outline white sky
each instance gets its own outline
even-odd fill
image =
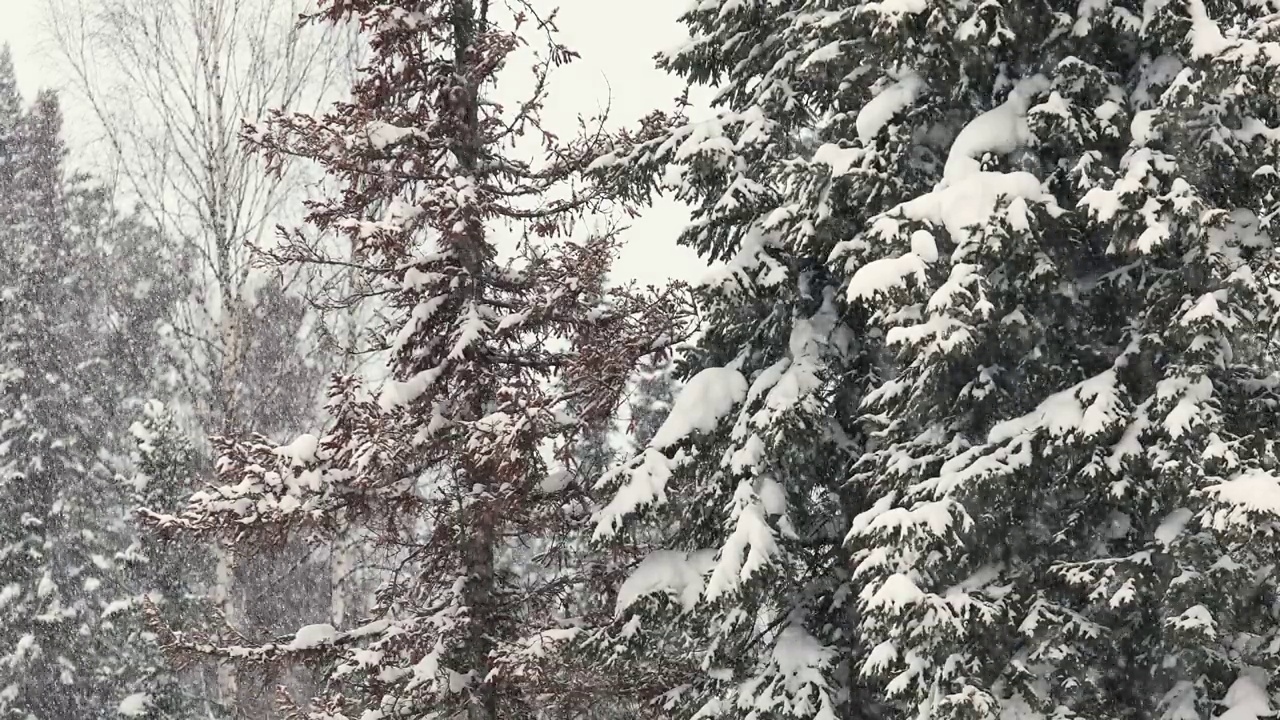
[[[655,108],[667,108],[682,87],[680,82],[653,67],[653,54],[680,42],[687,34],[675,21],[689,0],[644,0],[640,2],[612,2],[597,0],[560,0],[559,22],[563,41],[582,55],[582,60],[563,70],[554,87],[552,112],[567,117],[595,112],[610,98],[612,123],[632,123]],[[695,280],[703,274],[703,265],[692,251],[675,245],[674,239],[687,220],[687,213],[674,202],[662,201],[633,222],[626,236],[627,245],[616,269],[617,276],[634,278],[644,283],[659,283],[668,278]],[[59,87],[58,62],[42,29],[43,0],[0,0],[0,43],[8,42],[13,51],[19,82],[28,98],[40,87]],[[74,108],[67,106],[67,123],[76,123]]]

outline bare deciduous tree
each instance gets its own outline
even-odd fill
[[[240,122],[263,117],[269,107],[315,108],[351,64],[350,45],[334,34],[301,28],[296,19],[310,4],[301,0],[51,0],[50,25],[77,95],[99,119],[108,162],[152,222],[179,242],[191,270],[204,278],[205,297],[194,298],[177,324],[177,348],[183,355],[184,386],[200,393],[192,400],[202,425],[211,431],[233,432],[244,425],[247,414],[270,415],[261,408],[250,408],[240,391],[249,324],[260,283],[252,271],[252,249],[271,242],[275,225],[288,213],[303,179],[292,165],[270,175],[239,147]]]
[[[176,310],[171,340],[177,392],[201,432],[235,436],[248,427],[277,432],[293,431],[315,411],[325,367],[300,345],[309,310],[290,286],[304,281],[300,276],[278,277],[254,270],[255,251],[273,243],[275,226],[297,212],[298,192],[308,179],[289,163],[265,173],[260,160],[243,153],[239,135],[243,121],[261,120],[271,108],[315,109],[349,76],[356,57],[354,41],[339,28],[301,27],[297,20],[311,5],[307,0],[49,0],[49,28],[65,66],[73,95],[99,122],[98,155],[146,218],[173,240],[174,271],[195,276],[197,292]],[[284,548],[277,556],[236,567],[228,557],[220,563],[214,591],[231,621],[247,633],[275,631],[282,608],[323,618],[333,605],[330,575],[301,544]],[[240,682],[225,672],[218,683],[239,714],[261,717],[269,710],[268,682]]]

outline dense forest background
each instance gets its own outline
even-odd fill
[[[284,720],[854,719],[995,720],[1271,718],[1280,702],[1280,351],[1280,255],[1270,234],[1280,209],[1280,5],[1268,0],[697,0],[677,17],[688,37],[653,60],[679,90],[638,112],[612,115],[615,96],[634,106],[633,87],[605,88],[586,113],[566,113],[559,77],[580,62],[549,5],[522,0],[47,0],[45,29],[65,82],[24,97],[10,49],[0,50],[0,718],[280,718]],[[696,281],[631,282],[626,261],[678,242],[682,250],[655,262],[701,266]],[[636,233],[648,216],[679,207],[687,214],[668,238]]]

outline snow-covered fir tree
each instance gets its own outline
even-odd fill
[[[865,314],[845,303],[842,278],[826,264],[831,251],[883,201],[826,190],[825,171],[811,158],[828,99],[801,95],[824,77],[804,66],[794,33],[795,3],[701,3],[683,18],[694,39],[660,62],[671,71],[720,89],[708,119],[653,116],[654,140],[606,155],[594,164],[597,172],[631,179],[643,197],[675,166],[682,180],[675,194],[693,207],[693,220],[681,239],[720,270],[699,292],[706,327],[675,368],[684,385],[639,453],[603,477],[596,535],[635,559],[612,604],[612,624],[594,631],[589,640],[613,672],[640,679],[638,687],[670,715],[843,716],[869,708],[856,677],[857,621],[849,584],[854,555],[843,543],[844,529],[865,503],[863,490],[847,483],[849,468],[863,450],[857,408],[872,367],[862,341]]]
[[[130,407],[155,379],[155,340],[159,319],[176,296],[156,271],[157,234],[113,210],[108,192],[88,179],[68,173],[61,133],[62,120],[56,95],[44,91],[28,109],[18,97],[7,52],[0,55],[0,187],[9,189],[0,202],[0,378],[0,579],[0,716],[35,719],[112,717],[128,693],[122,689],[131,679],[123,656],[140,649],[113,642],[107,619],[120,592],[117,559],[134,530],[123,525],[124,500],[115,476]]]
[[[513,572],[525,545],[552,542],[589,521],[581,479],[568,472],[580,435],[614,413],[640,360],[680,340],[685,306],[679,288],[657,294],[605,283],[617,242],[612,234],[573,235],[578,220],[612,203],[611,188],[584,176],[584,169],[607,147],[640,139],[597,133],[561,140],[540,125],[548,74],[574,56],[555,39],[554,20],[526,4],[499,5],[480,0],[330,1],[321,3],[313,21],[358,25],[371,53],[346,101],[320,117],[282,112],[245,134],[271,165],[284,156],[313,159],[339,184],[340,192],[311,200],[306,226],[284,234],[272,257],[289,264],[341,264],[360,273],[359,292],[385,303],[388,321],[375,335],[391,359],[388,381],[375,388],[350,375],[334,378],[329,404],[330,426],[320,437],[305,434],[288,444],[220,439],[217,486],[194,495],[180,513],[149,515],[162,532],[222,533],[243,553],[254,550],[254,540],[287,531],[320,541],[365,526],[394,563],[369,618],[339,629],[322,622],[251,647],[216,630],[173,637],[172,650],[218,654],[246,664],[311,660],[328,670],[327,692],[311,701],[313,717],[537,718],[546,699],[576,691],[546,658],[579,630],[561,600],[573,581],[571,569],[546,575]],[[522,102],[499,104],[492,95],[510,56],[522,46],[535,53],[533,90]],[[321,239],[326,232],[348,239],[351,251],[331,256]],[[517,238],[512,260],[499,255],[499,240]]]
[[[69,330],[81,320],[73,314],[81,299],[78,284],[83,248],[70,247],[60,208],[64,187],[61,173],[63,149],[57,135],[60,120],[55,99],[46,93],[26,112],[15,96],[0,102],[7,112],[19,107],[20,116],[0,119],[0,127],[9,128],[1,184],[13,190],[2,202],[7,206],[0,289],[0,342],[4,350],[2,418],[4,539],[0,547],[3,604],[0,625],[0,707],[5,713],[41,719],[91,714],[96,704],[92,658],[82,658],[83,637],[92,631],[101,579],[111,554],[92,530],[92,514],[109,490],[109,474],[87,442],[95,411],[71,376],[77,364],[89,358]],[[2,62],[0,88],[9,95],[12,65]]]
[[[567,527],[560,535],[527,550],[528,558],[519,571],[543,574],[566,583],[560,601],[565,613],[587,625],[606,623],[611,616],[616,591],[633,563],[633,554],[619,554],[593,543],[593,526],[588,522]],[[638,441],[643,445],[665,418],[673,390],[672,366],[665,352],[641,364],[617,417],[604,418],[583,433],[569,469],[570,476],[591,482],[599,478],[610,466],[630,451],[629,445]],[[559,655],[554,666],[561,679],[558,691],[546,695],[539,720],[569,720],[588,716],[597,720],[634,720],[663,717],[662,710],[652,705],[630,676],[617,672],[617,668],[599,665],[595,652],[575,645],[573,651]]]
[[[11,198],[15,194],[17,137],[18,125],[22,115],[22,99],[17,84],[17,79],[9,46],[5,44],[0,46],[0,197]],[[12,231],[17,205],[11,201],[0,204],[0,226],[6,234],[6,240]]]
[[[925,51],[908,42],[907,16],[874,11],[874,37],[890,37],[911,98],[872,106],[903,121],[878,142],[943,127],[951,139],[928,192],[906,195],[847,245],[848,295],[870,307],[897,362],[866,403],[878,447],[855,467],[854,480],[875,488],[876,505],[851,526],[850,542],[860,550],[859,595],[871,654],[863,671],[884,678],[894,699],[933,716],[989,716],[1011,710],[1120,716],[1203,717],[1223,702],[1245,715],[1265,712],[1275,659],[1273,533],[1275,333],[1277,260],[1268,227],[1275,210],[1276,110],[1267,57],[1279,52],[1271,10],[1261,6],[1209,6],[1194,0],[1122,8],[1064,8],[1060,14],[1018,3],[993,14],[928,12],[929,22],[956,29],[958,41]],[[831,156],[836,169],[857,150],[845,148]],[[956,61],[932,64],[944,48]],[[1034,59],[1014,48],[1038,47]]]
[[[118,535],[129,544],[116,553],[111,579],[115,596],[103,609],[98,638],[101,653],[114,660],[114,683],[118,699],[116,710],[123,716],[162,718],[216,718],[225,714],[225,709],[216,704],[212,677],[201,667],[177,668],[162,654],[162,640],[154,631],[182,619],[208,616],[213,610],[211,586],[214,579],[215,558],[206,545],[186,537],[162,539],[151,533],[139,533],[132,511],[142,507],[179,503],[191,494],[191,485],[199,460],[186,429],[163,403],[153,400],[144,404],[140,418],[129,428],[135,444],[131,457],[132,474],[118,478],[126,492],[128,513],[122,516]]]
[[[599,520],[602,536],[627,531],[637,510],[678,528],[664,554],[644,560],[619,599],[621,634],[654,644],[652,606],[675,605],[690,628],[681,636],[662,626],[658,639],[684,652],[688,669],[666,698],[679,712],[741,716],[855,717],[872,710],[925,718],[1108,717],[1254,717],[1272,714],[1276,652],[1277,377],[1274,361],[1278,258],[1270,232],[1277,205],[1276,8],[1269,4],[1184,1],[1067,3],[914,1],[753,3],[711,0],[684,16],[694,38],[664,63],[692,80],[721,86],[712,120],[678,127],[666,139],[610,159],[627,172],[673,162],[685,168],[682,192],[698,209],[686,240],[729,266],[735,281],[710,291],[722,299],[671,416],[639,459],[615,473],[620,490]],[[798,299],[772,324],[757,297],[790,292]],[[771,428],[809,416],[813,424],[784,436]],[[690,518],[690,507],[722,509],[727,518]],[[864,683],[884,707],[854,701]]]

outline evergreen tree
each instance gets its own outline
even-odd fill
[[[839,381],[840,400],[825,405],[833,446],[806,471],[778,474],[768,464],[809,454],[813,429],[773,445],[757,431],[778,417],[763,396],[788,387],[777,379],[803,363],[768,371],[757,358],[772,322],[750,319],[759,285],[740,280],[719,306],[686,389],[641,460],[619,472],[624,489],[602,518],[601,532],[612,533],[626,514],[679,492],[733,512],[727,524],[679,519],[678,551],[705,548],[721,526],[731,531],[701,577],[695,562],[644,563],[632,589],[684,599],[698,660],[671,706],[742,715],[856,716],[876,706],[849,701],[858,682],[872,683],[883,710],[914,717],[1209,717],[1220,704],[1241,718],[1272,714],[1276,600],[1275,337],[1277,261],[1269,226],[1276,206],[1277,119],[1272,60],[1279,52],[1272,8],[1247,3],[800,2],[757,4],[703,2],[684,17],[695,39],[665,63],[695,81],[720,82],[719,113],[620,158],[625,171],[675,161],[687,169],[683,193],[700,204],[687,240],[775,293],[793,279],[829,309],[792,324],[791,357],[809,340],[832,337],[826,318],[865,318],[863,366],[820,369],[801,389]],[[800,547],[772,524],[759,480],[726,502],[734,470],[766,469],[784,488],[786,518],[808,552],[824,494],[843,498],[817,562],[795,563]],[[679,419],[692,390],[712,409]],[[735,641],[759,632],[770,660]],[[770,582],[800,564],[789,593]],[[762,626],[761,608],[770,607],[780,630]],[[857,344],[826,343],[849,359]]]
[[[109,473],[88,441],[94,411],[73,373],[87,359],[85,343],[78,343],[72,329],[80,326],[82,249],[68,246],[62,213],[64,149],[58,136],[61,121],[55,97],[43,93],[29,111],[13,122],[13,194],[4,200],[9,205],[7,233],[11,240],[3,249],[1,341],[5,348],[6,384],[1,408],[5,455],[4,492],[6,539],[3,549],[6,604],[0,644],[5,650],[0,698],[4,710],[38,718],[92,715],[95,703],[91,664],[81,664],[80,639],[91,632],[103,570],[110,554],[92,529],[92,515],[110,489]]]
[[[246,649],[223,635],[174,637],[174,650],[217,653],[247,663],[315,659],[330,669],[328,690],[314,701],[317,713],[350,717],[413,716],[483,719],[540,717],[539,700],[560,694],[563,677],[545,657],[578,631],[561,610],[574,570],[522,574],[523,546],[546,542],[559,554],[567,530],[586,521],[581,480],[563,475],[582,433],[613,414],[638,360],[680,339],[678,290],[658,295],[604,284],[617,243],[612,235],[567,239],[575,220],[611,200],[608,186],[577,182],[607,139],[602,133],[562,142],[539,124],[547,74],[574,55],[554,39],[554,20],[519,2],[510,16],[495,4],[465,0],[322,1],[315,21],[358,24],[372,52],[350,95],[321,118],[279,112],[264,127],[247,129],[248,140],[274,164],[285,156],[311,158],[340,183],[341,193],[311,201],[307,228],[286,234],[276,257],[290,263],[351,265],[363,275],[359,286],[387,301],[389,322],[377,334],[391,357],[389,381],[375,390],[353,377],[336,377],[330,395],[331,426],[323,436],[303,435],[288,445],[221,438],[218,487],[194,496],[180,515],[150,514],[161,529],[222,533],[247,553],[250,539],[291,529],[313,537],[346,535],[353,523],[367,527],[398,562],[366,624],[339,630],[326,623],[306,625],[289,637]],[[499,75],[513,51],[543,34],[548,42],[534,65],[536,86],[526,102],[503,106],[492,99]],[[331,258],[315,236],[335,232],[351,242],[352,252]],[[498,242],[507,227],[521,240],[514,261],[499,260]],[[543,152],[526,161],[518,139],[529,134],[541,142]]]
[[[78,374],[96,409],[93,433],[99,455],[115,471],[114,482],[86,523],[111,553],[104,564],[98,613],[91,637],[85,638],[78,650],[85,664],[96,663],[93,685],[99,690],[94,708],[105,716],[147,717],[173,720],[223,717],[213,676],[202,667],[176,668],[164,657],[159,639],[150,627],[160,621],[212,612],[214,556],[208,546],[172,539],[161,542],[140,526],[135,515],[138,507],[188,497],[199,458],[188,440],[189,432],[160,401],[143,401],[147,394],[167,390],[166,365],[159,341],[174,309],[189,292],[191,278],[173,272],[167,239],[132,217],[115,214],[108,193],[94,185],[74,184],[68,193],[67,222],[77,244],[94,249],[94,261],[83,283],[94,290],[92,306],[85,311],[85,320],[100,331],[84,339],[96,343],[96,357],[78,366]]]
[[[1272,516],[1265,499],[1274,489],[1273,344],[1277,269],[1267,219],[1274,209],[1275,99],[1265,88],[1272,71],[1259,58],[1277,51],[1271,17],[1259,7],[1213,6],[1194,1],[1103,11],[1015,4],[985,15],[966,10],[868,18],[899,64],[918,78],[896,138],[932,125],[954,134],[945,161],[931,167],[934,189],[905,195],[849,246],[849,296],[872,308],[895,357],[894,372],[867,400],[881,445],[855,467],[855,480],[875,488],[877,503],[850,530],[862,557],[859,594],[872,653],[863,670],[887,679],[892,695],[910,709],[938,716],[990,717],[1009,709],[1132,717],[1209,715],[1220,701],[1246,715],[1268,712],[1274,654]],[[956,37],[926,51],[908,39],[914,22],[957,29]]]
[[[12,198],[15,192],[17,139],[18,125],[22,116],[22,100],[19,92],[10,49],[6,43],[0,46],[0,198]],[[15,219],[13,214],[16,210],[16,204],[9,200],[0,204],[0,228],[7,232],[12,229]]]
[[[116,557],[128,544],[132,529],[124,525],[125,500],[114,477],[123,445],[121,419],[156,377],[154,340],[159,318],[176,297],[165,280],[154,281],[158,235],[113,211],[108,193],[83,178],[68,175],[60,133],[62,120],[56,96],[44,91],[26,111],[0,121],[0,126],[14,128],[5,145],[7,161],[0,170],[11,192],[0,200],[0,346],[3,350],[3,391],[0,395],[0,643],[0,716],[32,719],[113,717],[130,709],[121,688],[132,681],[130,657],[148,653],[147,647],[127,644],[113,634],[121,588]],[[11,64],[0,61],[0,93],[12,88]],[[158,645],[150,644],[150,658],[158,658]]]
[[[528,549],[528,559],[515,571],[568,582],[561,601],[566,616],[578,618],[585,625],[606,621],[612,608],[617,585],[624,580],[629,567],[628,556],[618,556],[592,543],[592,525],[586,523],[567,528],[562,536]],[[670,361],[654,358],[642,363],[618,417],[607,417],[584,431],[565,474],[593,484],[628,451],[621,446],[625,440],[634,440],[643,446],[665,417],[673,393]],[[585,717],[605,720],[662,717],[661,711],[650,706],[629,677],[619,674],[616,668],[599,666],[591,652],[568,652],[556,660],[557,690],[539,700],[540,720],[568,720]]]
[[[116,707],[122,714],[161,718],[217,717],[223,710],[210,702],[212,695],[206,679],[196,671],[181,672],[172,667],[160,651],[160,643],[151,628],[186,618],[207,616],[213,609],[208,585],[213,581],[214,557],[207,548],[186,538],[163,539],[149,533],[139,534],[130,512],[119,527],[120,537],[131,541],[115,556],[114,587],[121,592],[103,611],[99,642],[102,654],[114,660],[111,685],[116,688]],[[198,455],[172,412],[155,400],[145,403],[141,419],[130,428],[135,444],[131,459],[134,472],[122,480],[131,508],[178,503],[190,494],[189,483],[198,464]]]
[[[324,357],[314,337],[308,336],[308,325],[316,320],[305,299],[287,290],[277,278],[265,278],[252,300],[244,304],[240,330],[250,340],[244,348],[232,383],[241,415],[234,429],[247,435],[249,428],[277,441],[294,436],[315,422],[321,411],[325,384]],[[278,637],[302,625],[332,621],[332,591],[327,552],[298,538],[290,542],[266,544],[253,553],[242,553],[232,558],[231,580],[226,589],[230,599],[226,609],[229,622],[248,637]],[[317,686],[306,668],[261,667],[240,669],[236,674],[235,712],[244,717],[274,716],[276,689],[283,684],[293,693],[308,693]],[[206,446],[200,473],[204,478],[212,474],[213,457]]]
[[[798,30],[813,19],[795,8],[804,3],[745,3],[701,2],[682,18],[694,40],[660,59],[661,65],[693,82],[719,87],[710,117],[695,122],[680,112],[651,118],[655,139],[605,155],[594,166],[604,174],[628,179],[643,198],[676,166],[682,175],[675,194],[693,207],[693,219],[680,241],[723,270],[699,291],[705,324],[699,339],[675,364],[682,387],[657,429],[640,433],[638,453],[604,478],[596,535],[633,560],[612,604],[611,622],[592,632],[588,643],[613,671],[636,679],[642,691],[670,716],[857,717],[875,707],[857,672],[862,648],[850,584],[855,555],[842,541],[849,522],[866,505],[865,489],[847,483],[849,468],[865,448],[857,407],[877,357],[866,337],[865,313],[845,300],[842,276],[826,262],[834,247],[887,201],[883,197],[831,188],[814,150],[820,137],[844,137],[849,125],[832,93],[840,82],[806,61],[818,48]]]

